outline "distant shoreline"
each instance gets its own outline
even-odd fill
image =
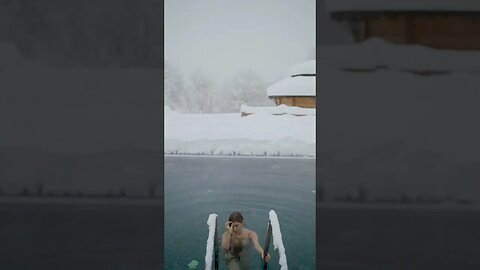
[[[213,158],[261,158],[265,159],[270,158],[276,159],[274,158],[291,159],[316,159],[316,156],[282,156],[264,155],[266,156],[254,155],[251,156],[247,155],[211,155],[197,154],[199,155],[193,154],[168,154],[164,153],[164,157],[192,157]]]

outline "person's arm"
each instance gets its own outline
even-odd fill
[[[262,247],[260,245],[258,240],[258,236],[255,231],[250,231],[250,234],[249,234],[251,241],[254,243],[254,247],[259,254],[260,254],[261,258],[268,262],[270,260],[270,256],[271,255],[267,254],[264,259],[263,255],[264,257],[264,251]]]
[[[224,232],[222,236],[222,250],[225,252],[229,250],[230,249],[230,245],[231,235],[228,231],[226,232]]]
[[[227,230],[223,233],[222,238],[222,248],[224,252],[228,251],[230,248],[231,241],[231,237],[233,232],[232,222],[231,221],[227,221],[225,224],[225,229]]]

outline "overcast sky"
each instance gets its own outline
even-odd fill
[[[315,0],[166,0],[165,5],[165,57],[167,62],[178,67],[186,73],[200,69],[217,81],[223,81],[232,77],[239,71],[243,69],[253,69],[268,80],[275,80],[287,71],[289,67],[307,59],[308,52],[315,47]]]

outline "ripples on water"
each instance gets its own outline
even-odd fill
[[[165,156],[165,270],[185,270],[189,262],[195,259],[200,263],[198,269],[204,269],[205,246],[208,233],[207,218],[210,213],[218,214],[219,238],[224,230],[224,224],[232,211],[241,211],[245,219],[246,227],[257,232],[262,246],[265,240],[269,209],[275,210],[279,219],[289,266],[292,269],[315,269],[315,192],[315,159],[259,158],[235,158],[191,157]],[[278,269],[278,252],[271,247],[272,263],[270,269]],[[251,257],[252,269],[260,269],[260,258]],[[223,254],[220,254],[220,268],[225,269]]]

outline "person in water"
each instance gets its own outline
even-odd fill
[[[248,259],[246,259],[246,252],[249,245],[253,244],[255,249],[264,261],[268,262],[271,256],[267,253],[264,257],[264,249],[259,245],[258,236],[254,231],[244,228],[245,226],[244,220],[242,214],[238,212],[233,212],[225,224],[225,231],[222,236],[222,249],[225,255],[226,262],[229,270],[235,270],[248,269]]]

